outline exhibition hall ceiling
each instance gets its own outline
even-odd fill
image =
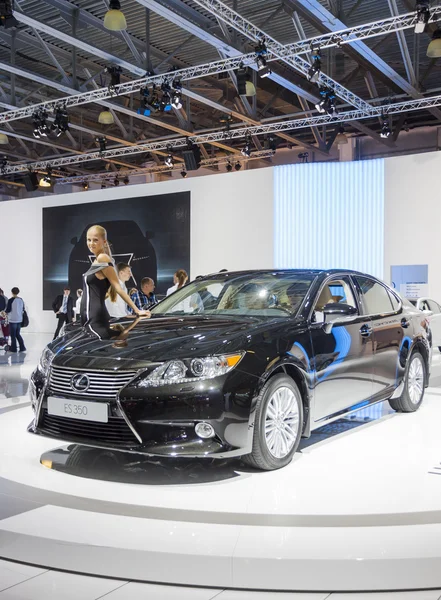
[[[191,168],[182,150],[189,150],[196,162],[213,170],[238,169],[254,158],[268,165],[273,153],[283,148],[296,148],[322,159],[347,137],[368,136],[390,150],[402,130],[439,125],[441,108],[404,105],[394,112],[389,106],[438,96],[441,61],[426,54],[441,17],[439,2],[416,2],[412,0],[208,0],[73,0],[17,0],[1,11],[5,26],[0,29],[0,130],[2,182],[21,185],[28,165],[39,178],[48,176],[49,184],[76,176],[76,183],[93,175],[112,180],[120,173],[121,182],[142,169],[185,172]],[[285,52],[286,45],[375,22],[379,25],[373,38],[367,27],[356,32],[357,41],[347,43],[348,35],[314,42],[303,47],[303,53]],[[110,30],[107,23],[109,3],[114,10],[119,3],[127,24],[126,30]],[[344,116],[355,108],[369,115],[369,106],[377,109],[368,117]],[[80,163],[61,159],[92,154]],[[195,146],[185,148],[185,139],[193,140],[200,152],[193,153]],[[128,94],[117,85],[135,82]],[[398,25],[401,15],[409,15],[403,29]],[[205,64],[206,68],[191,73],[187,69]],[[12,116],[13,111],[31,106],[30,110]],[[65,107],[63,98],[79,97]],[[136,147],[161,141],[160,147]],[[49,101],[60,101],[40,108],[36,105]],[[279,123],[287,121],[291,124],[277,130]],[[294,121],[307,118],[300,128]],[[232,63],[211,64],[224,59]],[[230,134],[240,128],[241,135]]]

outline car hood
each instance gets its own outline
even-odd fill
[[[54,365],[76,368],[101,369],[138,369],[154,362],[160,362],[176,358],[188,358],[216,354],[230,353],[248,349],[258,338],[286,327],[286,319],[251,318],[247,317],[184,316],[186,317],[153,317],[148,320],[140,320],[129,334],[126,347],[115,347],[115,340],[99,340],[82,329],[52,343],[50,348],[55,352]]]

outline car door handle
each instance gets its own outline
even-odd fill
[[[410,321],[408,319],[404,318],[402,318],[401,323],[402,328],[408,328],[410,324]]]
[[[367,325],[363,325],[360,329],[360,335],[363,337],[369,337],[372,333],[373,329],[369,326]]]

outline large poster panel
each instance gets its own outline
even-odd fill
[[[184,269],[189,273],[190,261],[190,191],[172,194],[54,207],[43,209],[43,309],[50,310],[55,297],[62,292],[63,286],[68,283],[72,291],[82,287],[82,274],[87,271],[93,259],[86,245],[86,231],[92,224],[99,224],[106,228],[115,261],[128,263],[132,267],[133,279],[127,283],[127,287],[138,286],[142,277],[150,277],[155,281],[157,294],[165,294],[167,288],[173,285],[173,273],[178,269]]]

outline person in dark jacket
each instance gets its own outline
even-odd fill
[[[20,334],[21,324],[23,320],[24,304],[23,299],[18,296],[20,292],[19,287],[13,287],[11,291],[12,296],[8,301],[6,309],[6,312],[8,316],[11,340],[10,352],[15,353],[17,352],[17,341],[19,344],[19,352],[25,352],[26,350],[23,339]]]
[[[59,334],[62,327],[65,323],[69,323],[73,321],[74,312],[73,309],[73,300],[70,294],[70,288],[65,286],[63,295],[58,295],[54,301],[52,307],[56,316],[58,320],[57,327],[53,339],[55,339]]]

